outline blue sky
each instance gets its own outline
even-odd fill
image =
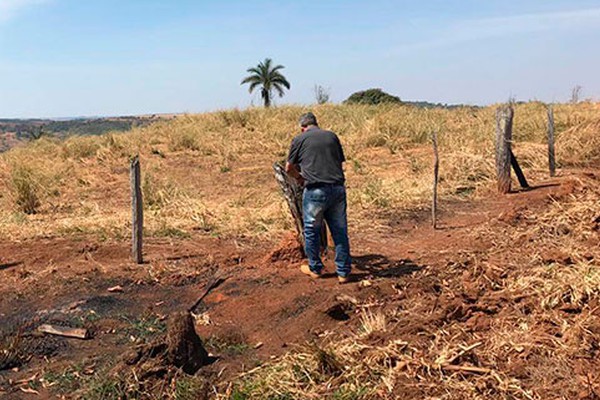
[[[229,0],[0,0],[0,117],[51,117],[182,112],[195,112],[260,104],[259,94],[251,95],[240,84],[246,69],[268,56],[287,67],[284,71],[293,88],[278,104],[314,102],[313,86],[318,83],[330,89],[333,101],[341,101],[354,91],[377,86],[404,99],[439,102],[485,104],[503,101],[512,96],[520,100],[566,101],[573,86],[582,85],[584,98],[600,99],[600,1],[570,0],[420,0],[360,0],[255,1]]]

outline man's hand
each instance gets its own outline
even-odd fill
[[[301,186],[304,186],[305,182],[305,180],[300,173],[297,165],[287,162],[286,165],[285,169],[286,173],[296,179]]]

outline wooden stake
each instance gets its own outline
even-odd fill
[[[432,211],[432,223],[433,229],[437,229],[437,195],[438,197],[437,189],[439,174],[439,158],[438,151],[437,132],[434,131],[432,135],[432,139],[434,158],[434,173],[433,188]]]
[[[548,119],[548,150],[549,172],[551,177],[555,176],[556,169],[555,162],[555,155],[554,120],[553,108],[552,105],[548,105],[547,111]]]
[[[203,291],[199,297],[193,305],[189,309],[188,307],[188,312],[193,312],[194,310],[211,291],[222,283],[226,279],[217,272],[207,283]]]
[[[511,164],[513,168],[518,179],[519,183],[523,189],[526,189],[530,187],[518,163],[518,162],[511,149],[510,154]]]
[[[73,328],[45,324],[38,327],[38,331],[44,333],[60,336],[81,339],[89,339],[89,333],[87,329]]]
[[[131,161],[130,170],[131,191],[132,201],[132,257],[137,264],[143,264],[143,254],[142,250],[143,246],[143,203],[141,187],[141,172],[139,156],[135,156]]]
[[[511,154],[510,149],[512,137],[512,128],[514,111],[511,105],[504,105],[506,106],[499,107],[496,112],[496,161],[497,181],[498,191],[503,194],[511,192],[511,179],[510,175],[511,163]]]

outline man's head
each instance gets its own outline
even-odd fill
[[[300,127],[303,132],[312,126],[318,126],[317,120],[315,115],[311,112],[309,112],[300,116],[299,121]]]

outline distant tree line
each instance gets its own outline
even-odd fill
[[[375,105],[387,103],[403,103],[399,97],[391,95],[378,88],[373,88],[367,90],[356,92],[350,95],[348,99],[343,102],[346,104],[358,104]]]
[[[146,117],[119,117],[117,118],[97,118],[91,119],[53,120],[31,119],[27,120],[11,119],[0,119],[0,133],[13,132],[19,140],[36,139],[44,135],[63,137],[71,135],[100,135],[112,131],[130,131],[133,127],[149,125],[153,120]]]
[[[343,102],[346,104],[361,104],[368,105],[391,104],[401,104],[408,105],[420,108],[441,108],[450,109],[466,107],[475,108],[479,108],[475,106],[459,104],[448,105],[450,104],[434,103],[423,101],[403,101],[398,97],[385,92],[379,88],[373,88],[362,91],[359,91],[352,94]]]

